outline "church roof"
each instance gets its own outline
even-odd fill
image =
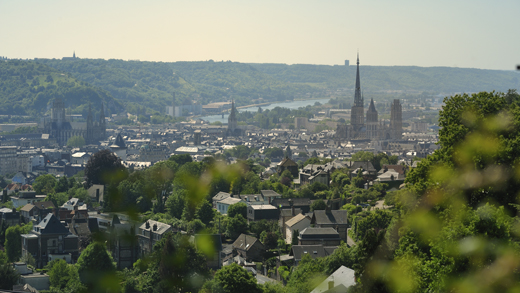
[[[377,112],[375,108],[374,102],[372,98],[369,106],[368,111],[369,112]]]
[[[121,135],[121,134],[120,132],[117,136],[114,144],[121,148],[126,148],[126,145]]]

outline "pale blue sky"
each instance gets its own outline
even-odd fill
[[[81,58],[136,59],[154,61],[171,61],[226,60],[265,63],[343,64],[344,59],[349,59],[353,64],[358,48],[362,65],[401,65],[466,67],[513,70],[520,61],[520,0],[451,0],[422,1],[418,0],[370,0],[366,1],[334,0],[182,0],[170,1],[92,0],[86,1],[30,0],[0,0],[0,55],[12,58],[59,58],[72,55],[73,49]]]

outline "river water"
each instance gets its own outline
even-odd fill
[[[310,100],[294,101],[274,103],[266,106],[260,106],[264,110],[268,109],[271,110],[275,108],[275,107],[279,107],[291,109],[297,109],[301,107],[305,107],[309,105],[313,105],[317,102],[324,104],[328,102],[331,98],[326,98],[324,99],[314,99]],[[201,117],[199,118],[206,121],[210,123],[217,121],[221,122],[226,125],[228,121],[228,114],[224,114],[224,116],[220,115],[212,115]],[[258,111],[258,106],[254,107],[250,107],[246,108],[238,109],[238,112],[243,112],[245,111],[254,112]]]

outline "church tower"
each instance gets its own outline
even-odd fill
[[[106,124],[105,115],[104,104],[105,103],[101,102],[101,106],[99,120],[99,129],[98,127],[99,133],[97,134],[100,139],[100,140],[104,140],[106,136]]]
[[[366,130],[367,138],[373,140],[375,140],[379,138],[379,134],[378,127],[379,126],[378,119],[378,113],[375,107],[375,105],[373,100],[372,98],[366,115]]]
[[[391,138],[395,140],[399,140],[402,139],[402,106],[399,99],[394,99],[394,100],[391,106],[390,130],[391,134]]]
[[[65,110],[65,105],[63,101],[59,98],[56,98],[53,103],[53,106],[51,110],[51,118],[53,123],[55,123],[57,128],[60,129],[62,128],[65,121],[66,121]]]
[[[87,117],[86,136],[85,138],[86,144],[91,144],[93,140],[93,134],[94,130],[92,110],[91,109],[91,104],[89,104],[88,116]]]
[[[357,62],[357,69],[356,76],[355,91],[354,104],[351,109],[351,120],[350,122],[352,127],[353,137],[359,137],[361,129],[364,127],[364,103],[363,98],[361,94],[360,82],[359,65],[359,55],[358,53]]]
[[[235,105],[233,100],[232,99],[232,103],[230,115],[228,117],[228,128],[227,132],[229,136],[235,136],[237,131],[238,126],[238,122],[236,116],[236,110]]]

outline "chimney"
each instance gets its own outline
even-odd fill
[[[145,223],[146,230],[147,229],[151,228],[150,227],[150,225],[148,221]]]
[[[332,290],[330,289],[334,288],[334,279],[332,275],[330,282],[329,280],[328,285],[328,290]]]
[[[153,227],[153,231],[156,231],[157,229],[157,224],[154,224]]]

